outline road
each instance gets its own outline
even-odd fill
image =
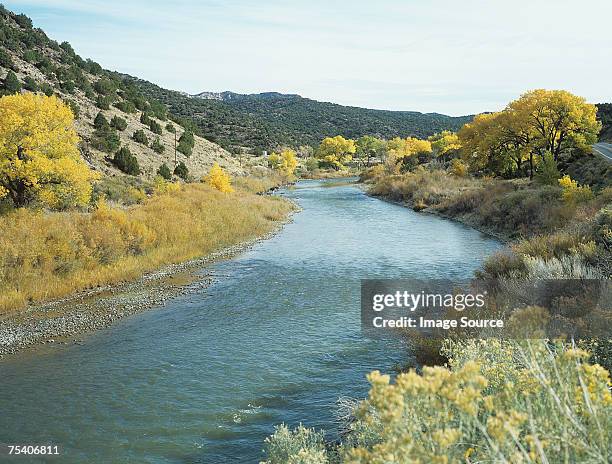
[[[593,145],[593,150],[601,155],[605,158],[610,162],[612,162],[612,144],[608,143],[597,143]]]

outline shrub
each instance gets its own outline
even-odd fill
[[[158,135],[162,135],[163,132],[162,129],[161,125],[156,121],[151,119],[149,125],[150,130],[154,133]]]
[[[78,118],[80,114],[80,106],[75,101],[71,100],[70,99],[67,103],[71,110],[75,118]]]
[[[172,174],[169,168],[166,164],[167,163],[163,163],[158,169],[156,173],[166,180],[171,180],[172,178]]]
[[[161,142],[158,136],[151,144],[151,147],[156,153],[161,154],[165,151],[165,147],[164,146]]]
[[[3,82],[3,93],[7,95],[12,95],[19,92],[21,89],[21,84],[16,75],[13,71],[9,71]]]
[[[104,96],[108,96],[115,92],[116,88],[115,84],[109,78],[102,77],[94,83],[93,87],[97,93]]]
[[[543,462],[608,463],[612,434],[612,394],[609,389],[610,375],[602,366],[588,363],[589,353],[560,342],[552,343],[545,340],[528,340],[522,341],[489,339],[445,343],[443,352],[449,360],[448,367],[423,367],[421,374],[414,370],[399,374],[392,384],[390,376],[375,371],[368,376],[371,386],[368,398],[354,412],[355,420],[348,424],[348,432],[343,442],[333,451],[322,445],[322,437],[315,432],[279,430],[265,445],[269,457],[284,460],[271,462],[299,462],[303,455],[317,463],[338,462],[348,464],[384,463],[389,462],[458,463],[497,462],[533,464]]]
[[[148,145],[148,139],[144,131],[139,129],[140,130],[135,131],[133,135],[133,140],[144,145]]]
[[[167,131],[172,133],[176,133],[176,129],[175,127],[172,123],[168,122],[165,127]]]
[[[225,193],[229,193],[233,192],[230,176],[215,162],[208,175],[203,178],[204,182],[216,189],[220,191]]]
[[[143,124],[148,126],[151,122],[151,120],[149,116],[146,112],[143,112],[140,116],[140,122]]]
[[[113,163],[123,172],[132,175],[136,175],[140,174],[140,170],[138,162],[135,156],[130,152],[129,148],[125,147],[121,147],[120,151],[117,151],[113,159]]]
[[[49,97],[53,95],[54,94],[54,90],[52,86],[49,84],[45,82],[41,84],[40,89],[45,95]]]
[[[461,160],[456,158],[451,161],[451,163],[450,172],[454,175],[458,177],[465,177],[468,173],[468,169],[467,165]]]
[[[291,430],[284,424],[275,428],[275,433],[270,437],[265,440],[264,451],[268,459],[261,464],[324,464],[328,462],[326,455],[326,449],[323,432],[316,432],[315,430],[306,428],[300,424],[295,430]]]
[[[557,164],[553,156],[550,152],[547,152],[538,166],[536,170],[535,176],[535,180],[542,185],[548,185],[553,186],[558,184],[558,180],[561,175],[557,167]]]
[[[37,92],[39,89],[38,82],[30,76],[26,76],[24,80],[24,89],[25,89],[32,92]]]
[[[112,102],[112,99],[108,96],[103,96],[99,95],[96,101],[96,105],[99,109],[104,110],[109,110]]]
[[[113,116],[110,122],[110,126],[120,131],[124,131],[127,127],[127,121],[124,119],[118,116]]]
[[[131,114],[136,112],[137,111],[135,106],[133,102],[127,100],[123,100],[118,102],[113,105],[116,107],[121,111],[125,113]]]
[[[181,160],[175,168],[174,173],[176,175],[184,180],[188,179],[189,172],[187,166]]]
[[[94,119],[94,127],[99,130],[105,130],[109,128],[109,124],[107,120],[102,112],[98,112],[98,113]]]
[[[93,132],[91,143],[93,147],[101,151],[108,153],[112,153],[117,150],[120,146],[120,139],[117,133],[114,129],[110,127],[102,129],[97,129]]]
[[[576,181],[571,179],[569,175],[566,175],[557,181],[563,189],[563,198],[566,203],[573,204],[584,203],[592,200],[594,196],[589,186],[588,185],[580,186]]]
[[[0,66],[1,66],[8,69],[14,69],[14,64],[10,55],[4,49],[0,48]]]

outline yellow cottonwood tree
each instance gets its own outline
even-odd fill
[[[78,137],[73,126],[74,118],[70,108],[54,96],[49,97],[30,93],[6,96],[0,98],[0,198],[9,196],[15,207],[22,207],[36,200],[49,207],[61,209],[85,204],[90,200],[92,189],[91,182],[99,176],[82,161],[77,145]]]
[[[268,163],[270,167],[279,171],[288,176],[292,176],[294,173],[297,166],[297,160],[295,151],[290,149],[284,149],[280,154],[274,153],[271,154],[268,159]]]
[[[208,175],[203,179],[207,184],[220,191],[226,193],[230,193],[234,191],[231,185],[231,180],[229,175],[215,162]]]
[[[328,137],[322,140],[318,150],[317,156],[321,161],[323,165],[331,167],[337,170],[343,168],[345,164],[352,160],[352,156],[356,151],[356,146],[354,141],[338,135],[334,137]]]

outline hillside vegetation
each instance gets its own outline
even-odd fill
[[[103,69],[99,64],[79,57],[68,42],[58,43],[51,39],[40,29],[35,28],[28,16],[15,14],[0,6],[0,94],[8,95],[26,91],[57,96],[69,105],[76,119],[75,125],[81,140],[79,147],[81,155],[91,167],[105,174],[115,175],[121,172],[153,178],[163,163],[174,168],[181,162],[188,169],[177,172],[184,178],[186,173],[199,179],[216,162],[231,173],[242,173],[239,162],[219,146],[194,134],[188,121],[180,121],[162,103],[141,93],[137,88],[117,74]],[[131,165],[115,158],[122,148],[120,158],[132,160]]]
[[[357,138],[364,135],[373,135],[385,138],[415,136],[425,137],[444,130],[456,130],[472,117],[454,117],[438,114],[426,114],[408,111],[388,111],[359,108],[312,100],[296,95],[287,95],[272,92],[252,95],[244,95],[227,92],[220,94],[202,93],[200,97],[164,89],[145,81],[133,79],[134,84],[147,96],[161,101],[168,106],[173,113],[194,120],[203,136],[218,143],[232,151],[243,146],[251,150],[273,150],[283,146],[297,147],[304,145],[314,146],[324,137],[339,135],[350,138]]]

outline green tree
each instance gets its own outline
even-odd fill
[[[94,119],[94,120],[93,124],[95,129],[101,130],[105,130],[109,128],[109,124],[105,116],[104,116],[102,112],[98,112],[98,113]]]
[[[134,132],[133,136],[133,140],[144,145],[148,145],[148,139],[146,135],[143,130],[138,130]]]
[[[169,168],[166,164],[167,163],[163,163],[157,170],[157,174],[164,178],[166,180],[171,180],[172,176],[172,174]]]
[[[151,143],[151,147],[156,153],[161,154],[165,151],[165,147],[164,146],[161,142],[159,137],[158,137]]]
[[[163,131],[161,125],[156,121],[152,119],[151,118],[149,125],[150,130],[154,133],[158,135],[162,135]]]
[[[536,170],[535,176],[535,180],[539,183],[545,185],[558,185],[558,180],[562,177],[553,156],[551,152],[547,152],[542,159],[538,166]]]
[[[364,168],[369,167],[373,158],[378,157],[382,157],[386,146],[385,141],[372,136],[367,135],[359,138],[356,142],[356,149],[355,156],[362,164]]]
[[[187,166],[181,161],[176,167],[173,173],[184,180],[188,179],[189,172]]]
[[[168,132],[174,133],[176,132],[176,128],[175,127],[172,123],[168,122],[165,127]]]
[[[7,75],[4,80],[3,87],[4,93],[7,95],[11,95],[17,93],[21,90],[21,84],[16,75],[13,71],[9,71]]]
[[[143,112],[140,116],[140,122],[143,124],[148,126],[151,122],[151,120],[149,116],[146,112]]]
[[[121,171],[130,175],[136,175],[140,174],[140,168],[137,160],[135,156],[130,152],[129,148],[125,147],[121,147],[114,155],[113,162]]]
[[[4,49],[0,48],[0,66],[1,66],[8,69],[14,69],[14,64],[11,57],[10,56]]]
[[[124,118],[117,116],[113,116],[111,119],[110,123],[111,127],[112,127],[120,131],[124,131],[127,127],[127,122]]]
[[[29,91],[33,92],[37,92],[39,89],[38,83],[30,76],[26,76],[24,80],[24,88]]]

